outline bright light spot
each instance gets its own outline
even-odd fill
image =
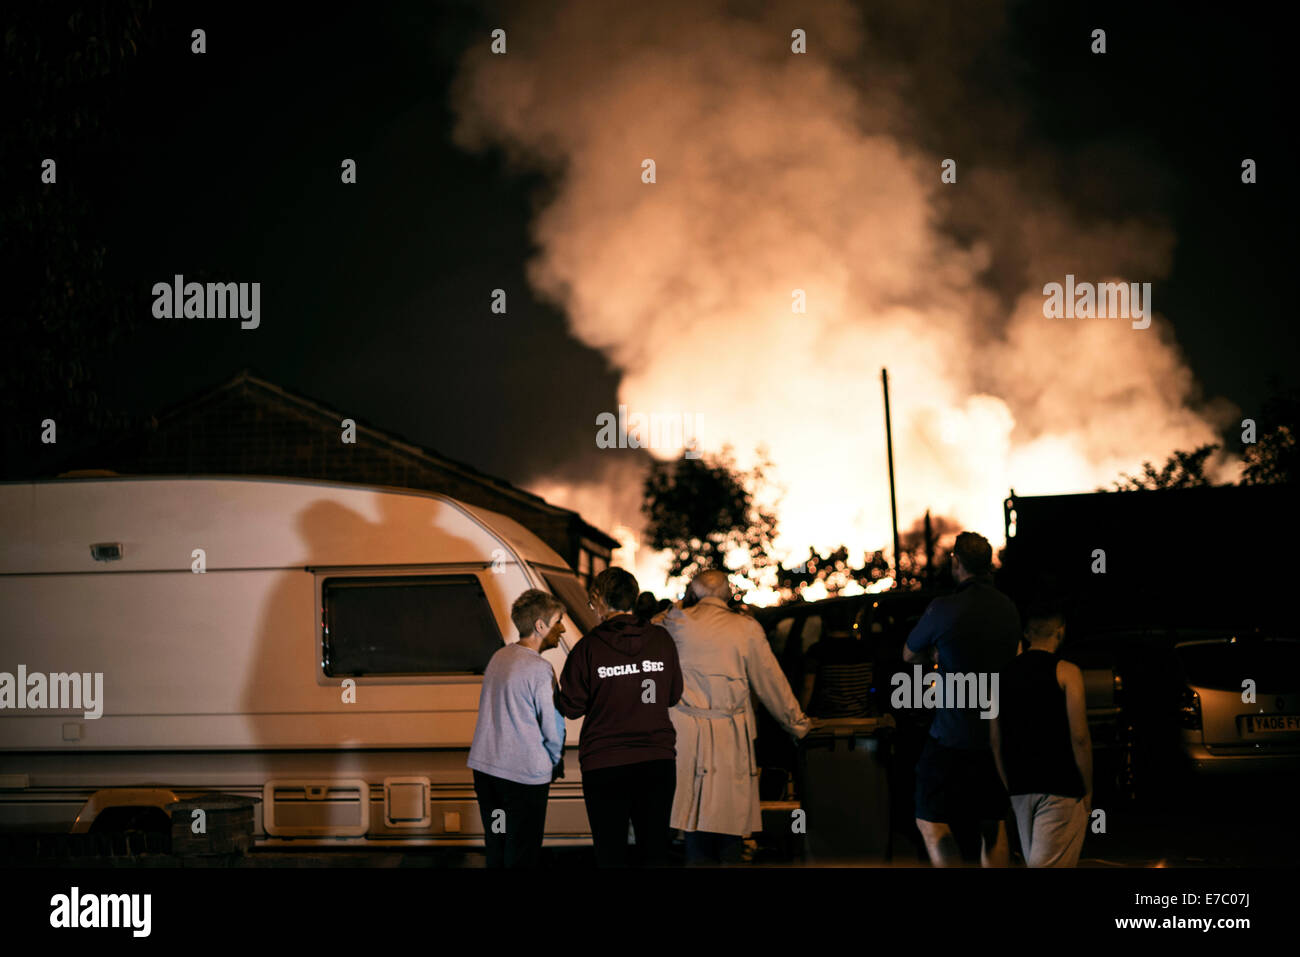
[[[806,601],[816,601],[829,597],[824,582],[820,581],[816,581],[802,587],[799,592],[802,598]]]
[[[779,603],[781,599],[780,593],[769,587],[763,586],[752,588],[744,594],[744,603],[757,607],[770,607]]]

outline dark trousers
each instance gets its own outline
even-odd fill
[[[700,831],[686,831],[685,836],[685,852],[687,865],[712,864],[735,864],[741,862],[743,849],[743,839],[738,835],[734,835]]]
[[[633,830],[641,864],[645,866],[665,866],[668,862],[670,841],[669,824],[676,781],[676,763],[674,759],[648,761],[582,772],[582,782],[587,812],[592,831],[597,867],[625,867],[629,865],[628,844],[629,821]]]
[[[488,868],[534,867],[538,866],[545,830],[545,823],[550,784],[530,785],[511,781],[473,770],[473,780],[485,834]]]

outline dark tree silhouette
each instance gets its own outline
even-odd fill
[[[811,547],[806,561],[794,566],[777,565],[777,588],[783,601],[798,600],[801,589],[818,582],[824,585],[829,595],[834,596],[852,581],[865,588],[895,574],[882,549],[864,554],[861,564],[855,567],[850,560],[848,546],[840,545],[824,556]],[[942,515],[931,519],[931,562],[927,566],[925,524],[924,517],[918,518],[906,532],[900,533],[900,548],[902,555],[896,588],[917,589],[928,586],[941,587],[951,583],[951,573],[946,557],[963,525],[955,520]]]
[[[1297,443],[1296,433],[1290,425],[1280,425],[1259,438],[1256,444],[1246,446],[1245,454],[1246,466],[1243,472],[1242,485],[1294,483],[1300,475],[1300,443]]]
[[[730,448],[717,455],[655,462],[645,482],[642,510],[647,519],[646,531],[651,548],[672,552],[671,576],[689,576],[705,568],[725,568],[727,554],[740,547],[748,553],[748,563],[738,571],[742,575],[772,564],[771,551],[777,525],[775,513],[755,500],[767,490],[766,471],[771,465],[760,452],[760,462],[747,473],[737,470]]]
[[[818,582],[824,583],[829,595],[835,595],[850,581],[857,581],[865,585],[888,575],[888,564],[884,561],[882,553],[876,552],[875,561],[869,556],[864,556],[863,567],[855,568],[849,559],[849,549],[844,545],[840,545],[824,556],[810,546],[807,558],[799,564],[788,566],[777,564],[777,588],[784,601],[796,597],[801,589]]]
[[[1166,489],[1211,485],[1204,473],[1206,462],[1220,446],[1210,443],[1189,451],[1174,451],[1162,468],[1157,469],[1151,462],[1144,462],[1141,475],[1135,477],[1121,472],[1121,479],[1113,484],[1117,490]]]
[[[1300,390],[1292,389],[1275,395],[1265,403],[1263,414],[1257,422],[1260,433],[1255,443],[1245,445],[1244,452],[1246,465],[1241,480],[1242,484],[1273,484],[1294,483],[1300,478]]]
[[[109,280],[102,214],[88,199],[87,181],[95,171],[95,157],[111,147],[119,135],[112,110],[126,88],[126,73],[146,40],[147,0],[74,4],[15,4],[6,9],[0,91],[5,135],[0,140],[0,177],[11,189],[6,202],[0,205],[0,259],[10,277],[5,290],[6,374],[0,378],[0,406],[4,407],[2,459],[5,478],[40,474],[62,458],[53,449],[100,441],[129,422],[101,404],[91,364],[136,323],[125,297]],[[48,417],[56,422],[57,446],[41,446],[41,422]],[[47,158],[56,161],[56,183],[42,182],[42,162]]]

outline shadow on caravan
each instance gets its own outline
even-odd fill
[[[513,519],[433,493],[312,481],[238,478],[107,478],[0,484],[0,613],[8,631],[0,671],[103,673],[103,716],[92,721],[75,709],[0,708],[0,830],[85,831],[112,818],[168,826],[165,805],[212,791],[258,799],[254,827],[258,845],[479,845],[483,832],[466,758],[473,736],[483,671],[495,649],[517,639],[508,614],[513,600],[528,587],[548,590],[564,603],[567,638],[545,656],[559,673],[570,646],[595,623],[583,586],[557,553]],[[545,830],[548,845],[590,843],[577,760],[552,788]],[[581,721],[569,721],[567,741],[578,742]]]

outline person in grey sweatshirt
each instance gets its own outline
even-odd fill
[[[566,721],[555,706],[556,681],[553,668],[540,654],[556,646],[564,632],[562,605],[551,594],[532,588],[519,595],[511,609],[512,620],[519,633],[519,641],[497,650],[485,670],[477,721],[467,764],[471,769],[485,835],[488,867],[537,867],[543,840],[550,783],[561,774]]]

